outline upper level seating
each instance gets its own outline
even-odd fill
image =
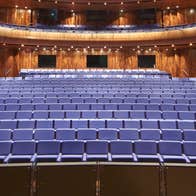
[[[49,78],[36,77],[16,78],[0,79],[0,161],[5,163],[16,162],[63,161],[132,161],[136,162],[140,161],[155,162],[183,162],[190,163],[195,162],[196,150],[196,81],[187,79],[178,79],[166,77],[152,78],[134,78],[127,74],[123,77],[124,72],[121,73],[121,77],[109,77],[121,72],[115,71],[110,72],[101,70],[103,71],[97,71],[98,75],[107,75],[107,78],[85,77],[83,73],[91,73],[87,71],[80,71],[76,74],[72,70],[70,75],[74,74],[79,76],[75,78]]]
[[[7,24],[1,23],[0,26],[2,27],[6,27],[14,29],[21,29],[33,31],[43,31],[56,32],[54,31],[63,32],[67,32],[71,31],[73,32],[77,31],[83,33],[81,32],[94,31],[100,32],[117,31],[118,33],[123,32],[135,32],[140,31],[138,32],[153,31],[159,31],[181,29],[195,27],[195,23],[191,24],[180,25],[174,26],[163,27],[157,24],[136,25],[111,25],[103,26],[83,25],[63,25],[49,26],[41,24],[38,24],[34,26],[22,26],[11,24]]]

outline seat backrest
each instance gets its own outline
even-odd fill
[[[185,130],[187,131],[183,131],[184,136],[184,140],[187,141],[196,141],[196,131],[194,130]]]
[[[9,154],[11,152],[11,148],[12,142],[10,141],[0,141],[0,154],[1,156],[5,156]]]
[[[34,135],[34,139],[37,140],[54,140],[55,136],[54,135],[54,130],[52,129],[36,129]]]
[[[158,129],[153,129],[155,130],[151,129],[143,129],[140,131],[141,139],[142,140],[154,140],[159,141],[161,137],[160,136],[160,130]]]
[[[0,129],[0,141],[6,141],[11,139],[11,130],[7,129]]]
[[[99,129],[98,132],[98,138],[101,140],[117,140],[118,138],[118,133],[116,129]]]
[[[78,129],[77,134],[77,139],[80,140],[96,140],[97,138],[97,134],[96,129]]]
[[[184,142],[183,144],[184,154],[188,156],[196,156],[196,142]]]
[[[64,141],[63,143],[62,141],[61,153],[64,155],[69,155],[73,154],[74,155],[83,154],[84,152],[84,142],[80,141]]]
[[[139,134],[137,129],[131,129],[133,130],[129,129],[120,129],[119,134],[119,139],[122,140],[139,140]]]
[[[116,155],[123,155],[127,154],[129,155],[133,153],[133,149],[132,144],[130,141],[112,141],[110,144],[110,150],[111,154]]]
[[[38,141],[37,146],[37,154],[40,155],[56,155],[60,153],[60,142],[58,141]]]
[[[159,153],[162,155],[181,155],[182,153],[182,146],[181,142],[175,141],[160,141],[159,144]]]
[[[165,140],[181,141],[182,141],[182,135],[181,131],[177,130],[162,130],[162,139]]]
[[[86,146],[86,150],[87,154],[107,154],[108,152],[108,142],[106,141],[87,141]]]
[[[75,140],[76,138],[75,129],[57,129],[56,132],[56,139],[59,140]]]
[[[33,138],[33,129],[16,129],[13,131],[13,135],[12,139],[15,140],[32,140]]]
[[[12,155],[33,155],[35,152],[36,143],[33,141],[15,141],[13,144],[12,151]]]
[[[155,141],[135,141],[134,144],[135,149],[135,153],[138,155],[142,154],[143,155],[156,155],[157,153],[157,145]]]

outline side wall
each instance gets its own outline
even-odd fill
[[[0,76],[17,76],[21,68],[37,68],[38,62],[38,54],[57,54],[57,63],[56,68],[61,69],[86,69],[86,55],[89,54],[79,51],[53,51],[49,50],[37,52],[32,49],[24,49],[20,51],[16,49],[3,47],[5,48],[0,48],[0,65],[1,67],[0,72]],[[156,68],[166,71],[170,73],[175,77],[196,77],[196,70],[195,61],[196,49],[178,49],[175,51],[168,51],[164,50],[160,52],[156,51],[157,52],[151,53],[156,55]],[[108,69],[133,69],[137,68],[137,54],[129,51],[131,50],[123,50],[118,52],[112,51],[108,53],[102,53],[108,55]],[[100,52],[95,52],[92,54],[100,54]]]
[[[156,15],[157,24],[159,24],[163,26],[168,26],[186,24],[195,23],[196,21],[196,12],[195,10],[190,8],[191,9],[186,9],[164,10],[157,10]],[[23,9],[15,8],[0,8],[0,22],[5,23],[7,23],[19,25],[33,25],[37,23],[38,14],[38,10]],[[103,25],[135,25],[140,23],[137,19],[136,13],[135,9],[130,11],[121,13],[122,12],[118,12],[108,11],[108,16],[104,22],[103,21]],[[86,25],[93,24],[88,22],[87,21],[85,12],[77,12],[75,13],[67,12],[64,10],[59,10],[58,13],[58,23],[60,24],[73,25]]]

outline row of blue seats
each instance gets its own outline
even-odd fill
[[[0,129],[0,141],[6,141],[11,140],[15,141],[20,140],[83,140],[87,141],[88,140],[126,140],[132,141],[141,140],[149,140],[158,141],[162,140],[181,141],[196,141],[196,130],[186,130],[182,131],[178,129],[167,129],[163,130],[155,129],[143,129],[139,130],[135,129],[107,129],[109,128],[103,129],[87,129],[83,128],[79,129],[56,129],[58,130],[50,129],[45,129],[17,129],[13,130],[5,129]]]
[[[139,110],[143,111],[148,110],[154,110],[159,111],[157,110],[164,111],[196,111],[196,104],[145,104],[139,104],[123,103],[119,104],[109,103],[96,103],[92,104],[80,103],[81,104],[67,103],[62,104],[58,103],[53,103],[49,104],[43,103],[38,103],[32,104],[34,103],[26,104],[13,104],[9,103],[11,104],[0,104],[0,111],[7,111],[28,110],[77,110]]]
[[[137,141],[133,142],[127,141],[86,141],[88,142],[80,141],[41,141],[37,142],[33,141],[17,141],[13,142],[9,141],[2,141],[0,144],[0,162],[6,163],[13,162],[33,162],[70,161],[122,161],[135,162],[139,161],[158,162],[167,162],[196,163],[196,142],[188,142],[166,141],[154,142],[156,141]]]
[[[71,110],[72,111],[66,110],[67,111],[51,110],[52,111],[44,110],[36,110],[32,111],[0,111],[0,119],[78,119],[82,118],[87,119],[163,119],[168,120],[166,119],[181,120],[196,120],[196,111],[179,111],[181,112],[173,111],[162,111],[164,112],[153,110],[139,111],[113,110],[115,111],[107,110],[102,110],[98,111],[94,110],[84,110],[80,111],[76,110],[75,111]]]
[[[47,98],[45,99],[52,98],[60,99],[65,98],[74,99],[79,98],[88,99],[92,98],[92,100],[95,99],[105,98],[106,99],[116,99],[116,98],[124,100],[125,103],[128,99],[132,98],[132,102],[136,102],[137,100],[142,99],[142,98],[147,100],[150,102],[153,98],[162,99],[168,98],[173,99],[174,103],[176,98],[177,99],[195,99],[196,97],[195,93],[185,94],[163,94],[157,93],[145,94],[137,92],[137,94],[131,94],[123,92],[119,92],[111,93],[107,92],[103,93],[95,93],[91,92],[87,93],[67,93],[69,92],[64,93],[60,92],[56,93],[46,92],[40,90],[37,92],[27,92],[15,93],[17,92],[8,93],[0,92],[0,97],[4,99],[19,99],[26,98],[33,99],[37,97],[42,99]]]
[[[136,84],[124,85],[124,84],[117,86],[118,85],[112,86],[100,86],[96,85],[92,86],[88,86],[87,84],[83,84],[86,86],[78,86],[75,84],[71,84],[68,86],[64,85],[66,84],[58,85],[52,85],[48,84],[47,86],[37,85],[39,84],[29,85],[20,84],[16,85],[12,84],[6,84],[8,85],[2,84],[4,85],[0,85],[1,89],[6,92],[10,91],[11,92],[12,90],[17,92],[22,90],[27,91],[37,91],[42,90],[46,92],[59,92],[57,91],[66,92],[77,92],[81,93],[86,91],[103,92],[110,92],[111,90],[111,93],[115,91],[121,92],[127,92],[137,94],[144,92],[142,93],[150,94],[151,92],[158,93],[186,93],[191,93],[191,92],[195,93],[195,85],[191,85],[181,86],[183,85],[175,86],[156,86],[152,85],[150,86],[146,86],[141,84],[141,86],[137,86]]]
[[[13,130],[19,128],[29,128],[33,129],[38,128],[36,129],[43,128],[50,128],[54,129],[63,128],[98,128],[96,129],[103,128],[115,128],[119,129],[120,128],[141,129],[192,129],[196,129],[196,121],[194,120],[138,120],[124,119],[126,120],[118,119],[110,119],[106,120],[102,119],[90,119],[92,120],[84,119],[72,119],[74,120],[69,119],[57,120],[46,119],[44,120],[1,120],[0,123],[0,129],[11,129]]]
[[[21,87],[23,86],[17,87],[19,86],[13,87],[8,87],[3,85],[2,87],[1,85],[2,93],[11,93],[9,94],[16,93],[20,93],[23,91],[27,93],[39,93],[39,90],[41,90],[45,93],[53,93],[54,95],[59,92],[62,93],[81,93],[79,94],[86,93],[94,93],[101,94],[105,92],[107,92],[114,95],[115,91],[120,92],[126,94],[126,93],[129,94],[133,93],[136,96],[145,93],[147,97],[148,96],[152,93],[157,94],[188,94],[195,93],[196,91],[196,89],[194,87],[190,88],[183,87],[185,88],[152,88],[137,88],[119,87],[115,88],[113,87],[109,88],[111,87],[105,88],[107,87],[96,87],[76,88],[70,88],[53,87],[49,88],[43,87],[27,87],[29,86]]]
[[[84,98],[80,97],[71,97],[73,98],[62,97],[56,98],[58,97],[46,97],[48,98],[40,97],[27,97],[15,98],[17,97],[0,98],[0,104],[19,103],[23,104],[24,103],[140,103],[146,103],[169,104],[196,104],[196,95],[195,98],[183,99],[185,98],[176,98],[178,99],[172,98],[150,98],[152,99],[144,98],[127,98],[113,97],[115,98],[103,97],[98,98],[92,97],[88,97]]]

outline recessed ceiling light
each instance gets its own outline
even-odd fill
[[[189,14],[194,14],[195,11],[192,7],[189,12],[191,13]]]

